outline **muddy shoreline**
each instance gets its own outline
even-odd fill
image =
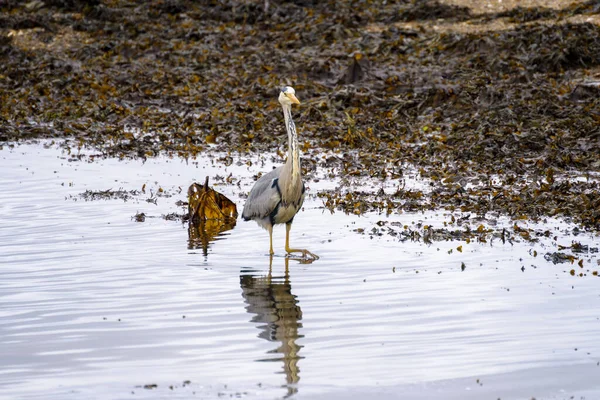
[[[560,7],[520,7],[483,13],[453,2],[419,1],[330,3],[305,0],[286,2],[232,1],[191,2],[182,0],[152,1],[142,6],[130,0],[98,1],[55,0],[23,2],[0,0],[0,62],[0,143],[5,145],[35,139],[57,138],[68,148],[92,147],[105,157],[152,157],[162,153],[191,158],[226,152],[240,158],[272,151],[284,158],[286,137],[276,97],[278,86],[293,84],[303,104],[295,110],[304,154],[303,167],[308,180],[323,179],[322,170],[339,177],[357,177],[378,182],[401,179],[407,170],[415,167],[430,189],[366,192],[350,187],[318,193],[328,208],[355,213],[377,210],[392,213],[443,208],[484,216],[497,213],[522,221],[558,216],[594,232],[600,231],[600,49],[599,2],[579,1]]]

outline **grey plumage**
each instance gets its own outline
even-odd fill
[[[248,197],[243,209],[242,216],[244,220],[257,219],[262,219],[268,217],[280,201],[281,197],[277,190],[272,190],[274,185],[280,174],[283,167],[278,167],[270,172],[261,176],[254,185]]]
[[[288,157],[285,164],[263,175],[254,185],[243,208],[242,216],[244,220],[255,220],[260,226],[269,231],[270,239],[270,254],[273,255],[272,238],[272,230],[274,224],[286,224],[286,248],[287,253],[300,252],[305,256],[310,256],[317,260],[317,256],[305,249],[293,249],[289,247],[289,231],[295,215],[301,209],[305,195],[305,188],[302,181],[296,129],[291,114],[291,103],[299,104],[293,88],[287,87],[280,92],[279,100],[282,105],[289,144]]]
[[[254,219],[261,226],[266,229],[268,225],[291,223],[295,215],[302,206],[304,199],[304,186],[299,176],[297,180],[293,183],[284,178],[290,173],[285,170],[290,165],[286,164],[277,168],[262,176],[255,184],[250,193],[243,210],[242,217],[246,220]]]

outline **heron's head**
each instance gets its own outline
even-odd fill
[[[295,91],[292,87],[288,86],[282,88],[279,97],[279,102],[283,105],[300,104],[299,100],[297,99],[295,95]]]

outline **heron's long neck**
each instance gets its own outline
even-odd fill
[[[298,139],[296,130],[295,125],[292,118],[290,105],[283,105],[283,109],[289,145],[287,163],[291,163],[292,177],[295,178],[300,175],[300,163],[298,143]]]

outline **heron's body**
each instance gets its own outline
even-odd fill
[[[302,181],[297,134],[291,114],[291,103],[299,103],[292,88],[286,87],[280,95],[279,99],[283,109],[289,143],[288,156],[286,163],[264,175],[255,183],[248,197],[242,213],[243,220],[254,220],[270,233],[270,254],[273,254],[272,239],[272,229],[275,224],[286,224],[286,249],[287,253],[298,252],[318,258],[306,249],[290,249],[289,244],[289,231],[294,218],[302,206],[305,195],[305,188]]]
[[[253,219],[261,226],[266,229],[270,226],[277,224],[291,223],[294,217],[301,207],[304,200],[304,188],[302,183],[299,179],[294,183],[287,182],[281,178],[282,172],[286,165],[274,169],[261,177],[255,184],[249,196],[242,215],[247,220]],[[287,190],[282,190],[281,187],[289,183],[291,187]],[[284,193],[292,192],[294,195],[285,197]]]

